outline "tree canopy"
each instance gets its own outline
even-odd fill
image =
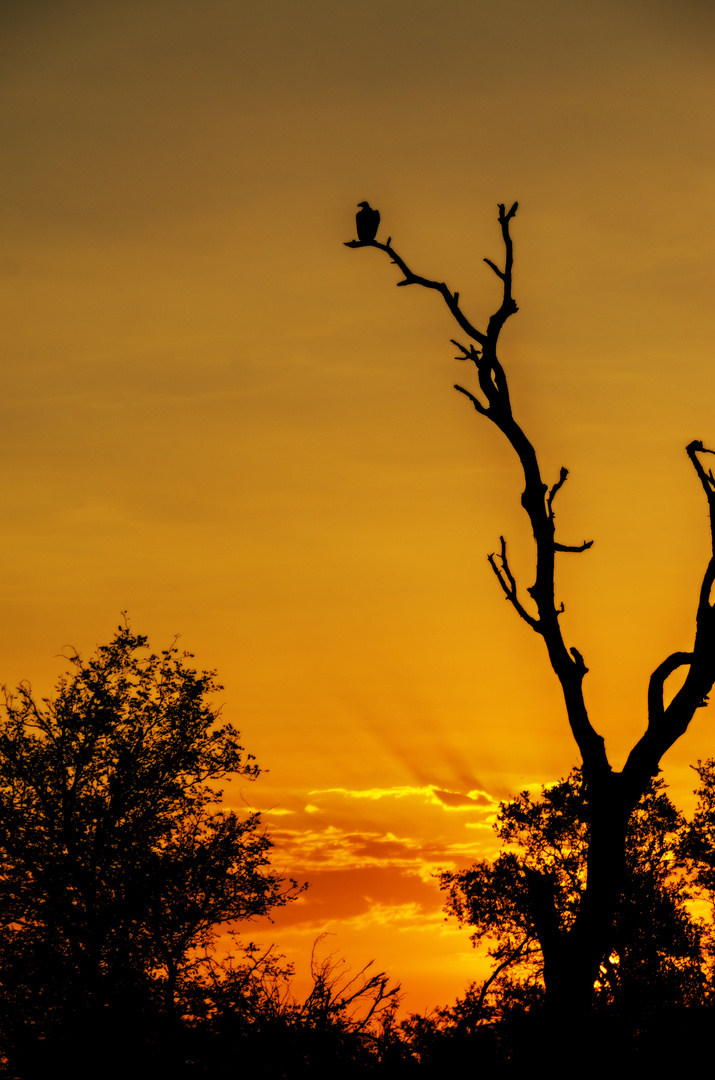
[[[269,869],[270,843],[257,814],[221,809],[221,782],[231,775],[254,781],[260,771],[252,756],[244,752],[237,729],[222,721],[212,698],[219,689],[214,672],[194,670],[190,655],[174,645],[158,653],[149,652],[146,639],[125,625],[87,661],[74,652],[53,696],[36,702],[30,686],[23,683],[14,694],[6,692],[0,723],[0,858],[1,862],[0,1021],[5,1037],[23,1059],[35,1048],[73,1039],[81,1028],[83,1041],[135,1031],[153,1023],[170,1023],[181,1007],[182,986],[209,954],[222,925],[268,913],[294,895],[295,888]]]
[[[442,873],[440,883],[447,894],[446,910],[473,929],[473,943],[488,942],[495,969],[477,996],[483,1018],[494,1014],[486,999],[496,1000],[514,977],[525,985],[543,989],[542,920],[554,912],[560,932],[566,932],[576,919],[586,885],[589,815],[581,771],[575,768],[566,779],[542,789],[537,798],[528,790],[501,804],[494,828],[505,848],[493,862],[481,860],[465,871]],[[686,863],[683,846],[687,823],[666,794],[662,780],[654,780],[630,818],[626,842],[626,875],[608,952],[602,956],[597,983],[597,1005],[644,1011],[667,1003],[683,1005],[704,1000],[705,932],[688,907],[693,885],[691,864]]]

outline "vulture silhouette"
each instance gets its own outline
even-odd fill
[[[364,201],[358,204],[361,208],[356,215],[357,234],[360,242],[369,242],[375,239],[380,220],[380,215],[378,211],[371,208],[368,202]]]

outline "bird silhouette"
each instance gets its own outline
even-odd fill
[[[356,221],[358,238],[360,242],[370,242],[375,239],[380,220],[380,215],[378,211],[371,208],[368,202],[364,201],[358,204],[361,208],[356,215]]]

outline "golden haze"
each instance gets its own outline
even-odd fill
[[[269,773],[253,788],[228,794],[263,809],[286,871],[314,882],[309,893],[258,934],[275,936],[304,970],[312,941],[324,929],[354,967],[373,956],[403,982],[415,1010],[446,1002],[482,970],[465,933],[444,922],[431,872],[492,851],[491,816],[500,796],[563,776],[577,759],[541,645],[506,605],[485,561],[505,533],[522,581],[529,585],[531,546],[519,509],[519,478],[508,449],[450,388],[466,374],[452,358],[455,329],[437,297],[395,286],[396,272],[377,251],[347,251],[357,202],[367,199],[382,212],[382,230],[416,271],[448,281],[478,324],[496,307],[499,284],[481,259],[501,257],[495,203],[520,200],[515,226],[517,315],[501,347],[519,414],[554,479],[563,463],[572,473],[560,501],[559,527],[570,543],[594,537],[594,549],[559,568],[567,634],[590,664],[587,695],[618,763],[642,725],[647,674],[668,652],[689,646],[698,580],[707,548],[706,509],[683,448],[694,437],[715,444],[712,302],[712,11],[697,2],[569,0],[361,0],[240,0],[10,3],[3,5],[2,141],[9,164],[2,177],[3,371],[2,678],[51,688],[65,643],[86,652],[109,637],[123,609],[158,648],[179,632],[202,666],[217,667],[225,687],[225,711]],[[707,713],[669,755],[665,773],[681,803],[693,786],[688,764],[715,750]]]

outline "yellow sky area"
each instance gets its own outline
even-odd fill
[[[451,999],[460,979],[462,987],[488,970],[485,959],[475,959],[468,931],[446,921],[436,875],[441,870],[465,869],[473,862],[475,849],[484,857],[495,855],[498,849],[492,827],[499,804],[487,793],[475,790],[468,794],[426,786],[401,785],[392,788],[315,790],[308,793],[311,801],[302,806],[299,792],[285,793],[282,805],[263,811],[276,847],[275,865],[286,867],[297,880],[310,882],[310,888],[293,903],[276,912],[272,926],[262,921],[246,930],[260,940],[273,940],[280,951],[296,960],[295,992],[307,989],[310,952],[315,941],[318,956],[342,956],[354,972],[371,960],[405,985],[404,1009],[422,1012]]]
[[[481,259],[502,260],[495,204],[520,200],[514,224],[516,316],[504,331],[502,351],[517,415],[539,448],[547,478],[572,470],[556,504],[561,541],[596,540],[591,551],[559,560],[566,638],[587,658],[589,703],[618,765],[642,726],[648,673],[671,651],[690,647],[696,593],[709,543],[704,501],[683,449],[694,437],[715,446],[713,345],[712,5],[668,0],[367,0],[339,3],[322,0],[141,0],[10,2],[3,4],[0,127],[6,162],[0,184],[3,361],[0,560],[2,680],[52,687],[65,644],[87,652],[110,636],[123,611],[160,648],[178,632],[201,666],[219,669],[227,716],[269,772],[243,796],[265,811],[287,872],[314,880],[313,888],[279,919],[274,932],[307,958],[312,938],[328,927],[351,961],[375,956],[425,1007],[452,998],[479,969],[464,934],[441,922],[439,895],[426,869],[492,850],[481,805],[459,812],[426,791],[499,798],[566,774],[576,760],[557,689],[538,641],[507,606],[485,560],[505,534],[522,591],[533,581],[531,542],[519,506],[520,480],[510,450],[450,387],[471,374],[453,359],[456,329],[435,295],[394,287],[399,275],[379,251],[348,250],[357,202],[367,199],[382,212],[381,229],[416,272],[446,280],[480,327],[498,304],[498,281]],[[706,713],[666,759],[665,774],[683,805],[693,785],[690,763],[715,751]],[[371,800],[350,792],[403,792]]]

